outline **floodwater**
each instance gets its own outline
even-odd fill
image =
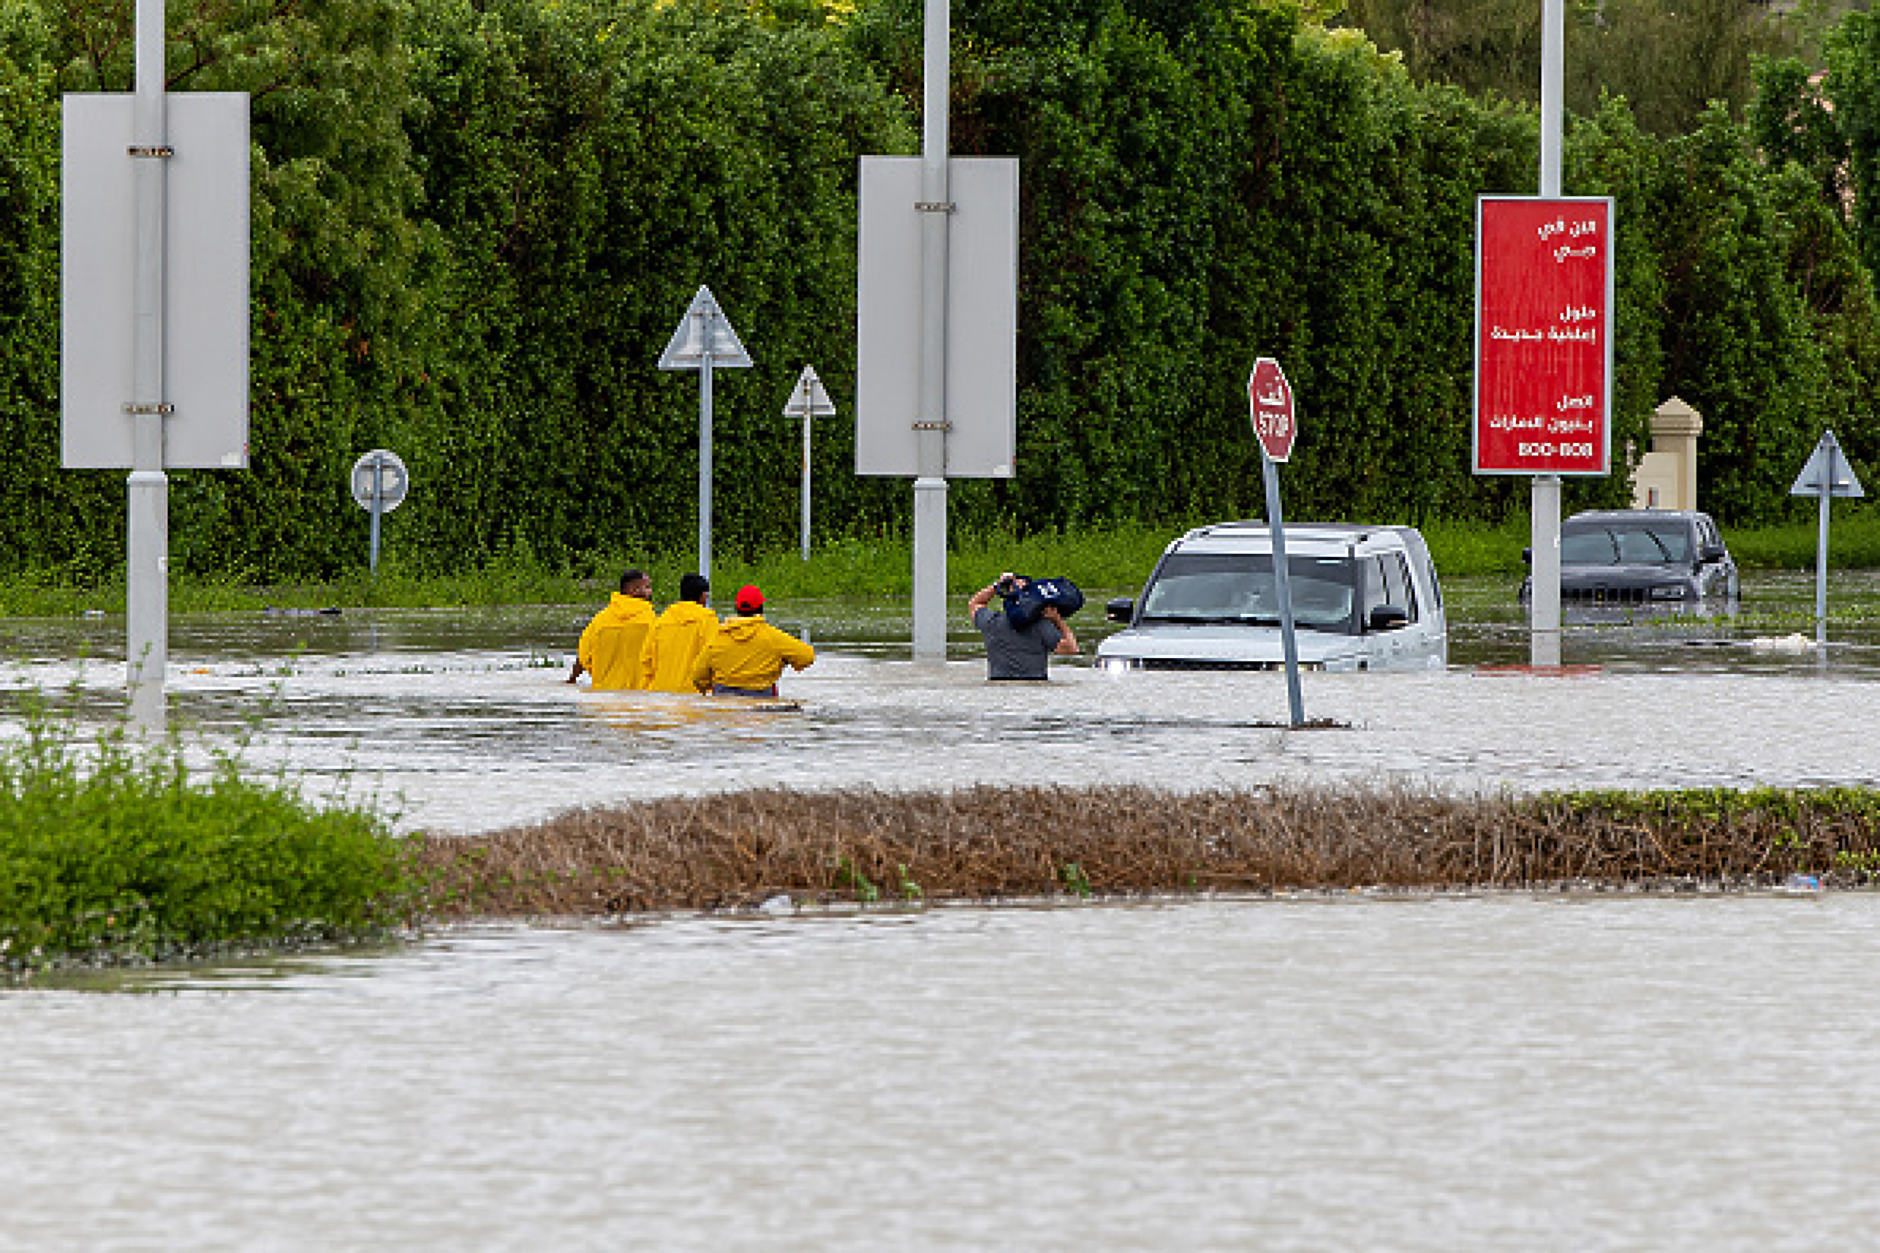
[[[244,759],[301,773],[312,793],[336,789],[385,799],[405,827],[468,833],[542,818],[572,807],[629,803],[648,796],[767,787],[943,788],[979,784],[1132,782],[1188,789],[1295,781],[1397,782],[1456,790],[1838,783],[1879,785],[1880,621],[1869,615],[1814,649],[1811,625],[1780,614],[1812,603],[1812,582],[1794,575],[1746,591],[1745,608],[1781,625],[1754,632],[1727,620],[1605,621],[1568,630],[1560,669],[1533,672],[1513,587],[1483,581],[1451,587],[1452,664],[1441,673],[1303,675],[1305,714],[1342,724],[1331,730],[1291,731],[1281,674],[1108,674],[1081,662],[1057,663],[1049,685],[989,685],[971,631],[954,636],[946,664],[908,662],[905,607],[842,600],[775,606],[771,619],[819,645],[818,664],[781,684],[797,711],[780,713],[689,697],[592,693],[563,682],[586,609],[566,607],[183,617],[171,629],[170,719],[213,745],[251,736]],[[101,619],[5,623],[15,684],[67,690],[85,715],[105,720],[122,710],[122,622]],[[1837,584],[1830,605],[1880,601],[1880,578],[1868,573]],[[1109,628],[1084,622],[1086,651]]]
[[[578,807],[755,786],[929,788],[996,783],[1127,783],[1194,788],[1308,781],[1425,785],[1464,790],[1621,786],[1880,785],[1880,618],[1833,630],[1827,650],[1813,649],[1812,628],[1781,613],[1813,602],[1810,579],[1794,575],[1745,594],[1745,609],[1779,625],[1755,633],[1718,618],[1572,626],[1557,670],[1529,670],[1527,633],[1509,586],[1479,580],[1451,588],[1451,665],[1431,674],[1303,674],[1306,717],[1340,722],[1333,730],[1289,730],[1283,674],[1106,674],[1081,661],[1055,664],[1050,685],[989,685],[971,630],[950,640],[948,662],[910,663],[905,608],[840,600],[773,607],[772,620],[819,643],[817,666],[783,678],[788,714],[681,696],[588,692],[563,682],[586,611],[576,607],[352,611],[338,615],[202,615],[171,627],[170,720],[213,746],[248,737],[243,760],[302,774],[310,791],[382,797],[406,828],[473,833]],[[87,717],[103,720],[122,712],[122,623],[108,619],[8,622],[5,644],[14,684],[60,691]],[[1837,584],[1830,605],[1880,601],[1880,575]],[[1083,624],[1087,652],[1108,627]]]
[[[1321,898],[1041,909],[951,909],[805,920],[677,921],[618,929],[488,928],[449,933],[399,951],[148,974],[107,984],[142,995],[43,990],[0,997],[2,1246],[9,1249],[1306,1250],[1815,1250],[1870,1248],[1880,1213],[1880,1090],[1870,1079],[1880,1035],[1873,999],[1880,897],[1819,892],[1810,896]]]
[[[1773,1250],[1865,1247],[1880,1216],[1880,1100],[1868,1078],[1880,1041],[1874,994],[1880,894],[1800,891],[1750,895],[1363,895],[665,919],[612,927],[490,926],[445,931],[394,948],[94,976],[0,995],[1,1249],[1028,1249]],[[1048,685],[988,686],[969,635],[944,665],[906,662],[904,610],[849,601],[776,606],[772,619],[818,643],[818,665],[783,682],[796,712],[577,691],[562,682],[584,609],[207,616],[171,630],[170,716],[207,750],[248,739],[244,761],[399,804],[401,825],[467,833],[636,797],[734,788],[1136,782],[1179,788],[1281,781],[1402,782],[1456,789],[1880,782],[1880,622],[1857,614],[1812,648],[1812,582],[1794,576],[1747,587],[1744,618],[1573,626],[1558,669],[1533,672],[1511,587],[1452,583],[1452,665],[1437,674],[1303,676],[1306,712],[1342,726],[1290,732],[1281,675],[1109,675],[1068,663]],[[11,687],[46,689],[101,726],[123,709],[121,620],[0,622]],[[1880,578],[1853,575],[1831,590],[1831,605],[1880,600]]]

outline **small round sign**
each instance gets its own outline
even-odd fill
[[[381,512],[389,512],[406,498],[409,482],[406,466],[397,454],[378,448],[361,456],[352,468],[350,483],[353,498],[362,509],[372,510],[375,506]]]
[[[1288,461],[1297,433],[1292,390],[1277,360],[1262,357],[1257,361],[1248,383],[1253,430],[1268,458],[1276,464]]]

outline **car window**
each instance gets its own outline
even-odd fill
[[[1386,603],[1403,609],[1410,621],[1416,621],[1418,617],[1414,588],[1404,556],[1400,553],[1382,554],[1385,581]]]
[[[1373,610],[1388,603],[1388,599],[1382,562],[1380,556],[1372,555],[1360,559],[1359,564],[1362,580],[1361,614],[1367,622]]]
[[[1642,528],[1644,539],[1638,545],[1638,550],[1643,554],[1654,552],[1658,555],[1642,555],[1635,560],[1663,563],[1684,563],[1692,559],[1691,535],[1688,528],[1682,525]],[[1621,538],[1623,544],[1626,535],[1622,533]]]
[[[1670,553],[1656,532],[1641,528],[1627,528],[1614,531],[1621,564],[1656,564],[1670,560]]]
[[[1423,575],[1432,598],[1431,605],[1432,611],[1440,611],[1443,605],[1441,583],[1436,574],[1427,546],[1417,532],[1409,531],[1404,536],[1413,575],[1419,570]],[[1417,584],[1413,577],[1411,587],[1414,594]]]
[[[1612,535],[1604,528],[1597,529],[1563,530],[1560,550],[1562,563],[1569,565],[1611,565],[1619,562],[1618,552]]]
[[[1367,624],[1373,610],[1386,605],[1403,610],[1412,621],[1416,617],[1414,596],[1410,587],[1408,573],[1402,553],[1382,553],[1359,559],[1363,583],[1362,618]]]
[[[1177,553],[1168,555],[1144,592],[1140,621],[1238,622],[1278,624],[1280,611],[1271,557],[1267,554]],[[1343,557],[1289,555],[1288,572],[1295,624],[1313,629],[1346,632],[1353,630],[1354,577],[1350,561]]]

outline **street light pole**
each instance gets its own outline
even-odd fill
[[[1562,480],[1558,474],[1536,474],[1531,484],[1531,592],[1530,596],[1531,664],[1538,666],[1558,666],[1561,660],[1560,527]],[[1543,0],[1542,61],[1540,108],[1540,194],[1544,199],[1561,196],[1561,153],[1563,130],[1564,62],[1564,0]]]
[[[913,654],[916,660],[944,660],[945,648],[947,561],[947,452],[946,333],[950,198],[948,163],[948,120],[950,69],[950,13],[948,0],[926,0],[924,10],[923,142],[921,188],[921,319],[919,403],[916,417],[917,465],[913,509]]]

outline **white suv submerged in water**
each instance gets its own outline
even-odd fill
[[[1436,573],[1422,535],[1411,527],[1292,522],[1285,527],[1288,576],[1300,666],[1324,670],[1439,669],[1447,664],[1446,619]],[[1111,600],[1106,616],[1129,626],[1100,643],[1098,665],[1111,670],[1265,670],[1283,667],[1283,645],[1269,526],[1264,522],[1231,522],[1193,529],[1169,544],[1139,598]]]

